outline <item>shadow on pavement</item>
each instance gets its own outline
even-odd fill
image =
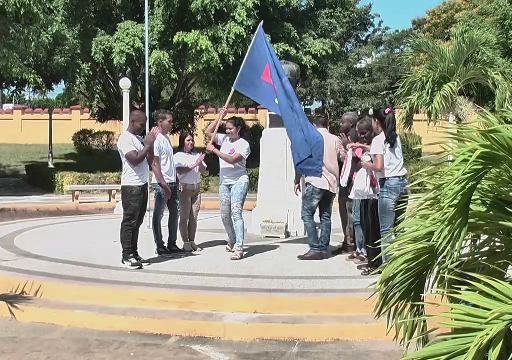
[[[246,253],[244,254],[244,258],[247,258],[252,256],[261,254],[278,249],[280,247],[277,245],[265,245],[261,244],[263,245],[252,245],[248,247]]]

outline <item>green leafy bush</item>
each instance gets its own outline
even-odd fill
[[[65,193],[65,185],[83,185],[114,184],[120,184],[120,173],[116,172],[83,173],[73,172],[56,172],[54,176],[54,193],[63,194]]]
[[[201,179],[200,188],[200,192],[203,193],[208,192],[210,189],[210,176],[207,170],[206,172],[202,174]]]
[[[94,131],[91,129],[81,129],[73,134],[72,140],[75,150],[78,154],[88,154],[92,153],[93,149],[94,149],[93,144]]]
[[[422,156],[422,140],[421,136],[411,131],[403,132],[399,134],[402,146],[402,150],[405,163],[409,164],[408,163],[420,160]]]
[[[249,191],[257,191],[258,189],[259,172],[259,168],[251,168],[253,169],[248,169],[249,183]]]
[[[46,164],[37,163],[39,164],[30,164],[25,166],[25,170],[28,182],[32,185],[41,189],[58,194],[65,194],[65,186],[73,184],[77,185],[98,184],[120,184],[120,172],[103,172],[91,173],[83,172],[63,171],[53,168],[48,168]]]
[[[55,169],[49,168],[47,164],[43,163],[37,163],[25,165],[25,170],[27,182],[33,186],[44,190],[50,192],[54,192],[54,175],[56,171]]]
[[[113,149],[114,149],[116,140],[114,132],[105,130],[95,131],[91,129],[81,129],[73,134],[72,139],[73,144],[76,152],[80,155],[89,155],[95,151],[108,152]]]
[[[116,140],[114,132],[110,131],[100,130],[102,131],[96,131],[93,136],[93,147],[98,150],[104,152],[108,152],[113,149],[114,149]]]

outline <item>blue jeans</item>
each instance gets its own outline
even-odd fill
[[[379,195],[378,208],[381,238],[382,251],[387,245],[393,238],[393,231],[395,227],[399,225],[402,216],[406,209],[408,192],[408,182],[406,176],[401,176],[399,177],[379,178],[380,191]],[[390,255],[388,252],[387,254],[383,255],[382,260],[385,261],[389,259]]]
[[[244,239],[244,222],[242,214],[244,203],[248,192],[249,184],[248,182],[236,182],[238,183],[227,185],[222,183],[219,188],[219,197],[221,217],[223,224],[229,239],[228,242],[235,245],[234,247],[236,251],[243,251]]]
[[[170,248],[176,246],[178,223],[179,205],[178,187],[177,183],[167,183],[171,190],[171,198],[165,201],[163,189],[159,184],[153,184],[154,190],[154,206],[152,223],[154,239],[157,248],[161,248],[165,246],[163,239],[161,225],[161,221],[163,217],[166,205],[169,212],[168,225],[168,233],[169,231],[167,247]]]
[[[366,257],[367,255],[365,240],[362,226],[361,221],[361,199],[352,199],[352,218],[355,236],[356,252]]]
[[[326,252],[330,243],[331,229],[331,222],[332,206],[335,194],[326,190],[317,188],[309,183],[306,183],[302,200],[301,216],[307,232],[309,247],[311,251],[322,252]],[[314,216],[317,209],[319,210],[321,228],[320,237],[318,237]]]

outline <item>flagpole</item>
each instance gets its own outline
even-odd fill
[[[150,114],[149,109],[150,106],[149,101],[149,29],[149,22],[148,18],[149,14],[149,0],[145,0],[144,16],[145,20],[144,22],[145,40],[145,101],[144,105],[145,109],[146,119],[146,137],[149,133]],[[150,188],[148,185],[148,198],[147,202],[148,224],[148,229],[151,228],[151,209],[150,192]]]
[[[240,74],[240,70],[242,69],[245,62],[248,54],[254,42],[256,35],[257,32],[262,25],[264,21],[261,21],[258,26],[257,29],[254,34],[248,49],[245,55],[236,78],[234,82],[235,84]],[[215,137],[218,131],[222,118],[219,117],[215,129],[211,138],[209,144],[212,144]],[[232,86],[230,92],[224,105],[224,109],[225,107],[226,109],[230,102],[231,98],[234,93],[234,87]]]

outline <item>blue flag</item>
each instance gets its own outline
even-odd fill
[[[234,83],[233,88],[271,111],[280,115],[291,143],[291,152],[296,172],[302,175],[320,177],[322,173],[323,156],[324,148],[323,138],[319,131],[310,123],[271,45],[267,40],[264,32],[260,23]]]

